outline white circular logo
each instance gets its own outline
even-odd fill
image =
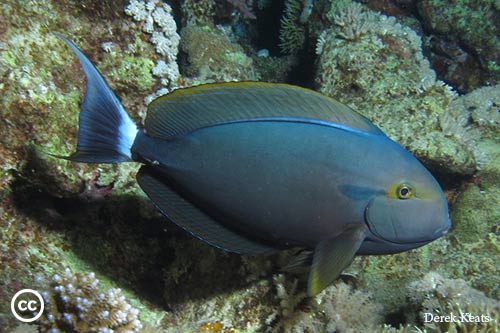
[[[42,314],[44,310],[44,301],[40,293],[32,289],[24,289],[17,292],[12,299],[11,304],[11,310],[14,316],[20,321],[27,323],[32,322],[38,319]],[[29,311],[35,314],[33,318],[24,318],[16,311],[25,312]],[[26,298],[27,294],[35,295],[38,301],[34,300],[32,296]],[[21,296],[21,297],[25,295],[26,299],[22,299],[16,303],[16,300]]]

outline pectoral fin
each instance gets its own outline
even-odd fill
[[[319,293],[336,279],[340,274],[352,261],[354,256],[360,247],[364,239],[367,228],[365,224],[353,224],[347,226],[345,230],[338,236],[334,238],[321,241],[315,248],[311,270],[308,283],[308,295],[313,296]]]

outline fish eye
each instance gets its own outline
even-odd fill
[[[407,184],[401,184],[397,189],[397,195],[399,199],[406,199],[410,198],[413,194],[413,191],[411,187]]]

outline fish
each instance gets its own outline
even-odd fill
[[[76,151],[66,158],[74,162],[91,163],[136,162],[142,164],[136,176],[138,184],[161,213],[168,219],[198,239],[222,250],[245,255],[267,255],[289,248],[303,248],[312,253],[307,284],[307,294],[312,297],[330,285],[352,261],[356,255],[392,254],[420,247],[444,235],[451,227],[447,201],[439,184],[429,171],[409,152],[392,140],[368,119],[346,106],[315,91],[293,85],[258,82],[234,82],[205,84],[179,89],[157,98],[149,104],[143,130],[134,123],[102,76],[87,57],[69,39],[57,34],[77,56],[86,78],[86,88],[80,112]]]

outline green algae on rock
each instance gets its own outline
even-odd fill
[[[256,80],[252,59],[246,55],[242,47],[235,43],[231,42],[227,36],[222,31],[208,27],[188,26],[183,29],[181,33],[182,38],[181,43],[181,49],[188,54],[189,67],[187,69],[187,75],[196,77],[200,82],[215,81],[233,81]]]

